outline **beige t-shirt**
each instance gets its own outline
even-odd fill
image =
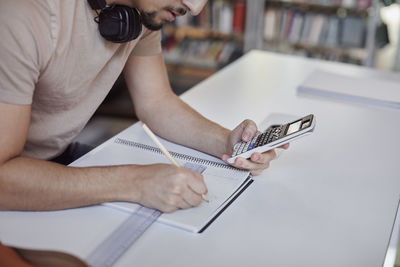
[[[29,131],[22,155],[42,159],[49,159],[60,154],[84,127],[97,108],[104,99],[121,72],[130,54],[142,56],[153,55],[161,52],[161,32],[152,32],[143,27],[142,35],[135,40],[128,43],[120,44],[112,43],[105,40],[100,36],[97,23],[93,20],[97,13],[91,9],[86,0],[1,0],[0,21],[0,102],[14,104],[32,104],[32,110]]]

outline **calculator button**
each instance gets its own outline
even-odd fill
[[[249,150],[250,142],[246,143],[246,144],[243,149],[243,151],[248,151]]]
[[[237,143],[236,145],[235,143],[234,150],[238,150],[240,146],[240,143]]]
[[[255,145],[255,147],[258,147],[261,143],[262,138],[263,140],[263,135],[259,135],[256,140]]]
[[[244,143],[241,143],[241,145],[238,150],[238,153],[242,153],[244,148],[246,144],[247,143],[242,142]]]

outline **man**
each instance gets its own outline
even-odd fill
[[[236,142],[249,140],[258,132],[255,123],[246,119],[232,132],[204,118],[173,94],[169,84],[161,52],[159,30],[163,23],[187,12],[197,15],[206,4],[207,0],[107,0],[108,5],[118,4],[136,8],[141,14],[145,26],[138,39],[125,43],[111,43],[100,36],[95,20],[96,12],[83,0],[36,0],[1,0],[0,23],[0,143],[0,210],[55,210],[95,204],[110,201],[130,201],[167,212],[199,205],[207,189],[202,176],[189,170],[164,164],[76,168],[65,166],[52,161],[64,152],[93,114],[104,98],[122,70],[134,104],[137,116],[157,134],[169,140],[197,149],[226,160]],[[255,175],[261,173],[275,156],[275,151],[260,154],[255,152],[249,160],[238,158],[232,166],[249,170]]]

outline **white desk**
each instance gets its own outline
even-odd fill
[[[382,266],[386,253],[400,193],[400,110],[333,101],[327,99],[296,95],[296,88],[316,67],[363,77],[374,77],[400,81],[395,75],[338,63],[332,63],[254,51],[200,84],[181,97],[207,117],[231,128],[247,117],[260,123],[269,112],[276,112],[302,115],[313,112],[317,119],[316,131],[309,137],[298,140],[261,176],[202,234],[192,234],[155,223],[128,251],[118,262],[117,266],[230,266],[350,266]],[[0,240],[7,244],[25,244],[37,247],[67,250],[83,257],[128,215],[103,207],[96,207],[55,212],[0,212]]]

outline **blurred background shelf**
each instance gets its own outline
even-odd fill
[[[283,45],[278,51],[282,53],[295,54],[302,54],[309,57],[321,58],[321,54],[325,55],[324,59],[360,64],[367,66],[374,66],[376,51],[376,34],[379,23],[379,0],[336,0],[298,1],[255,0],[251,2],[253,12],[257,12],[248,23],[256,26],[255,38],[249,39],[244,46],[247,51],[255,48],[276,51],[276,45],[270,45],[271,41],[280,41]],[[323,53],[318,49],[313,53],[308,46],[321,48],[326,47]],[[358,49],[365,49],[365,53],[360,53]],[[358,48],[356,53],[353,59],[354,48]],[[337,47],[342,51],[338,56]],[[290,47],[286,44],[295,44]],[[332,54],[328,55],[330,50]],[[288,47],[287,51],[283,50]],[[303,51],[305,53],[297,53]]]
[[[320,2],[308,1],[285,1],[267,0],[265,5],[269,8],[294,8],[300,11],[305,12],[318,12],[328,14],[336,14],[340,16],[348,14],[349,15],[354,15],[366,17],[368,16],[368,9],[370,6],[371,2],[367,1],[359,2],[358,6],[350,4],[349,6],[344,5],[339,1],[324,1]]]
[[[195,17],[188,15],[177,18],[173,23],[166,25],[163,29],[163,51],[170,75],[172,87],[177,91],[183,92],[187,86],[191,87],[195,84],[211,75],[226,65],[240,57],[243,53],[244,34],[246,19],[246,1],[242,0],[211,0],[199,15]]]

